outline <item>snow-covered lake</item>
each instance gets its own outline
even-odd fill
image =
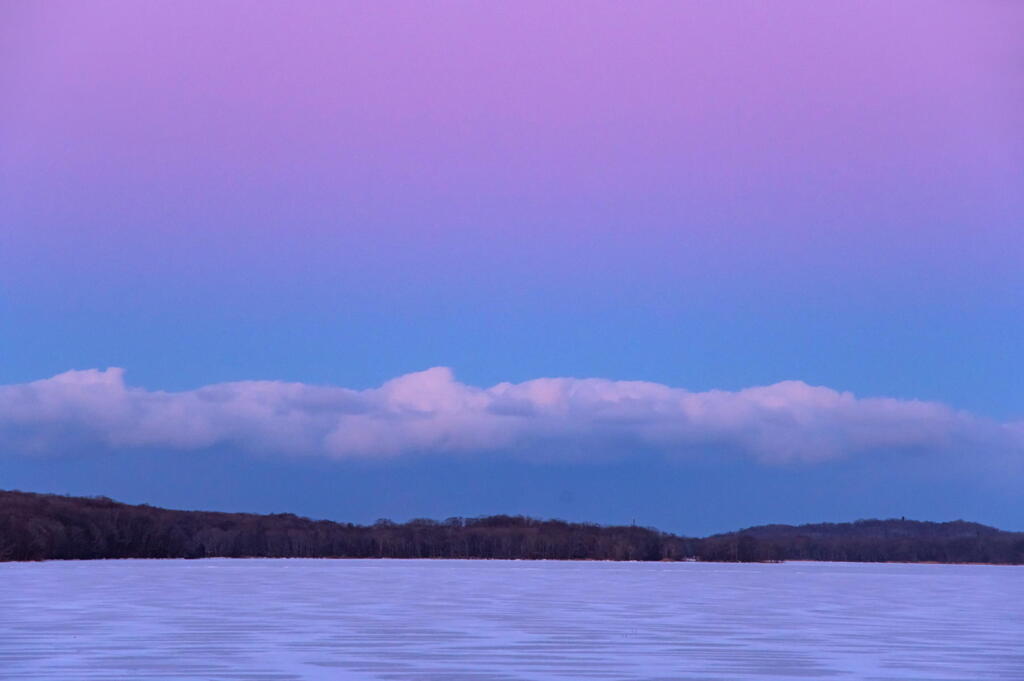
[[[0,563],[0,679],[103,680],[178,679],[280,681],[299,679],[476,681],[597,679],[630,681],[778,679],[948,680],[1024,679],[1024,567],[802,563],[774,565],[572,562],[353,560],[227,560]]]

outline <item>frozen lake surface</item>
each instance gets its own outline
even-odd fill
[[[757,564],[355,560],[232,560],[0,563],[0,678],[28,681],[179,679],[277,681],[300,679],[482,681],[598,679],[608,681],[787,679],[946,680],[1024,679],[1024,567],[815,563]]]

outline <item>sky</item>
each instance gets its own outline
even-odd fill
[[[1024,530],[1024,211],[1024,5],[1008,0],[717,2],[513,2],[91,2],[13,0],[0,6],[0,488],[105,496],[178,508],[287,512],[350,521],[511,513],[603,522],[632,522],[695,535],[758,524],[901,516],[933,520],[963,518]]]

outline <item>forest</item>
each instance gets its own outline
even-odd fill
[[[795,526],[768,525],[702,538],[684,537],[645,527],[601,525],[503,515],[442,520],[416,519],[400,524],[383,518],[370,526],[304,518],[291,514],[256,514],[171,510],[145,505],[122,504],[105,497],[76,497],[0,490],[0,561],[29,561],[67,559],[250,557],[363,558],[433,558],[768,562],[795,560],[1024,564],[1024,533],[1007,532],[983,525],[961,521],[939,523],[903,520],[875,520]]]

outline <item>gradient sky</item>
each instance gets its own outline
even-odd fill
[[[570,2],[13,2],[0,6],[0,487],[91,494],[173,506],[304,513],[354,521],[501,512],[648,524],[692,534],[752,524],[902,515],[939,520],[961,517],[1024,529],[1024,197],[1024,5],[1011,1]]]

